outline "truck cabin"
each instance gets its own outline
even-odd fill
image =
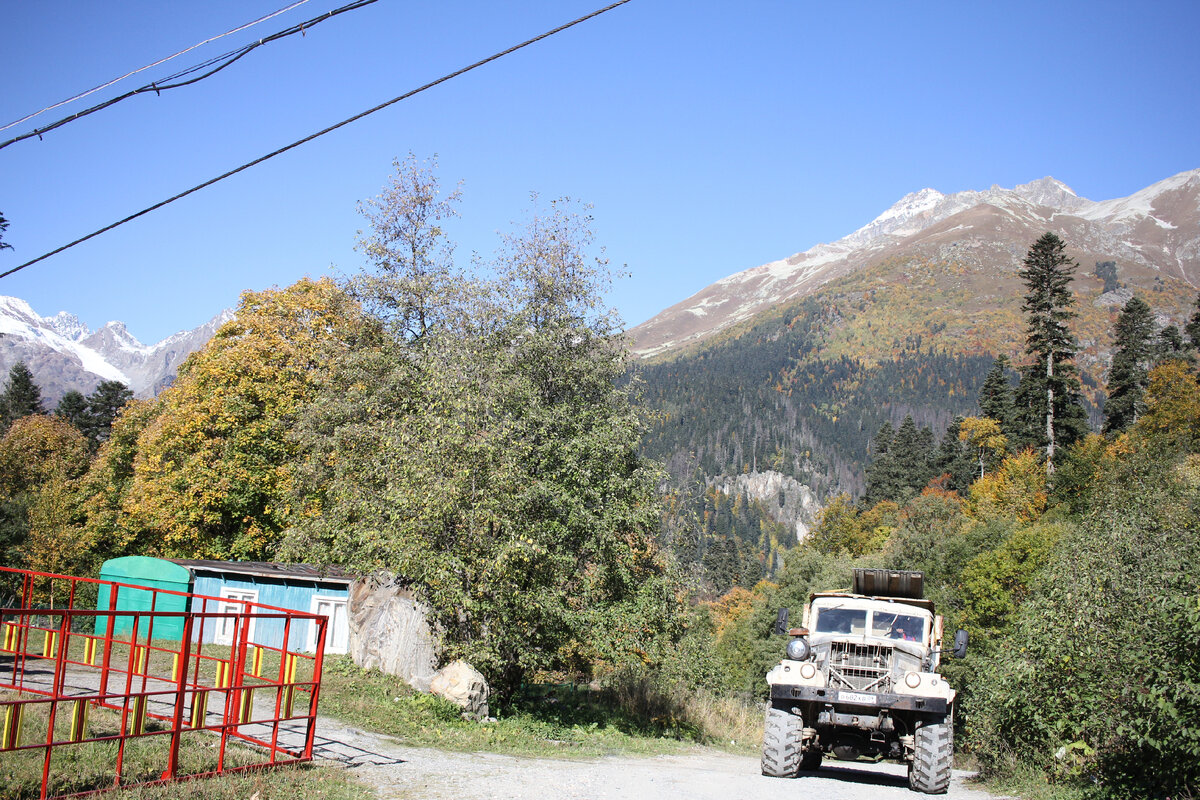
[[[928,647],[933,637],[934,618],[932,604],[922,600],[898,602],[861,596],[838,594],[814,596],[810,604],[807,627],[814,644],[826,639],[854,636],[895,641],[905,641]]]

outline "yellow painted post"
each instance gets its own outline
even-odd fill
[[[133,698],[133,712],[127,716],[130,729],[126,731],[126,735],[139,735],[144,733],[146,704],[147,698],[144,694]]]
[[[45,631],[44,635],[43,658],[50,658],[55,657],[56,653],[57,637],[57,632],[53,631]]]
[[[84,662],[89,665],[95,665],[96,645],[96,640],[90,637],[85,639],[84,650]]]
[[[286,674],[286,683],[294,683],[297,667],[297,657],[294,655],[288,655],[288,664]]]
[[[283,718],[289,718],[293,716],[292,709],[293,709],[294,691],[294,686],[288,686],[284,688],[283,701]]]
[[[191,711],[190,726],[193,728],[200,728],[204,727],[207,715],[208,697],[208,690],[197,690],[193,695],[193,702]]]
[[[135,646],[135,661],[134,670],[136,674],[147,674],[146,669],[148,661],[148,646]]]
[[[253,695],[254,689],[250,688],[246,688],[242,692],[240,703],[239,716],[239,721],[243,724],[248,723],[252,717]]]
[[[0,733],[0,750],[12,749],[20,746],[21,739],[24,704],[14,704],[7,706],[3,730]]]
[[[173,654],[173,659],[171,673],[171,682],[178,682],[178,676],[180,653]]]
[[[3,650],[11,652],[15,652],[17,644],[17,637],[18,629],[15,623],[4,623],[4,629]]]
[[[226,684],[226,668],[227,666],[226,662],[221,661],[217,662],[215,682],[216,688],[224,688]]]
[[[86,738],[86,733],[90,703],[87,699],[78,699],[73,702],[71,721],[70,734],[69,739],[73,742],[78,742]]]
[[[262,657],[262,647],[255,645],[252,660],[252,667],[251,672],[256,677],[261,677]]]

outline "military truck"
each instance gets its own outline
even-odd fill
[[[770,688],[761,765],[763,775],[792,778],[817,769],[826,755],[849,761],[865,756],[907,763],[910,789],[925,793],[945,793],[950,781],[953,751],[953,715],[956,692],[938,672],[942,653],[943,621],[923,594],[923,576],[921,572],[868,569],[854,569],[852,592],[818,592],[811,595],[800,627],[787,629],[787,609],[780,609],[775,632],[790,635],[784,659],[765,676]],[[960,630],[955,636],[953,656],[966,656],[967,633]]]

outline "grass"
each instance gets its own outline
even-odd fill
[[[336,800],[362,800],[373,795],[341,769],[308,765],[274,768],[153,787],[135,787],[121,797],[180,798],[187,800],[241,800],[257,792],[260,799],[294,797],[299,795],[327,797]],[[56,746],[52,754],[48,785],[50,796],[113,788],[118,748],[116,740]],[[150,721],[146,728],[149,735],[128,739],[122,755],[122,786],[159,779],[167,764],[170,736],[153,734],[165,730],[161,723]],[[4,753],[0,761],[0,800],[24,800],[39,797],[45,750],[37,748]],[[195,775],[216,769],[219,739],[212,732],[194,731],[182,736],[179,751],[179,775]],[[26,705],[22,744],[45,741],[49,722],[48,707],[41,704]],[[120,725],[120,713],[94,707],[89,716],[89,736],[97,737],[118,735]],[[225,767],[255,764],[263,759],[263,752],[232,742],[225,751]],[[67,713],[56,717],[56,738],[66,738]]]
[[[736,700],[711,700],[655,690],[648,682],[627,681],[614,688],[601,690],[569,685],[542,685],[530,687],[508,707],[498,710],[495,722],[463,721],[456,706],[440,698],[415,692],[399,678],[360,669],[347,657],[326,658],[319,705],[321,714],[335,717],[349,724],[392,737],[404,745],[460,751],[480,751],[549,757],[597,756],[620,753],[659,754],[680,752],[694,745],[714,744],[743,751],[760,747],[762,731],[761,706],[750,707]]]

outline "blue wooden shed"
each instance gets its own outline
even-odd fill
[[[307,565],[291,565],[266,562],[243,562],[172,559],[173,564],[186,568],[193,575],[192,590],[193,594],[228,599],[231,603],[210,611],[233,612],[242,610],[241,600],[329,617],[325,648],[325,653],[347,653],[349,637],[348,596],[353,576],[336,567],[322,569]],[[255,622],[257,629],[252,631],[251,638],[258,643],[273,647],[283,646],[284,620],[260,619]],[[289,650],[310,651],[315,650],[315,625],[305,622],[289,631]],[[231,644],[232,623],[205,625],[204,642]],[[194,599],[191,611],[200,611],[200,601]]]

